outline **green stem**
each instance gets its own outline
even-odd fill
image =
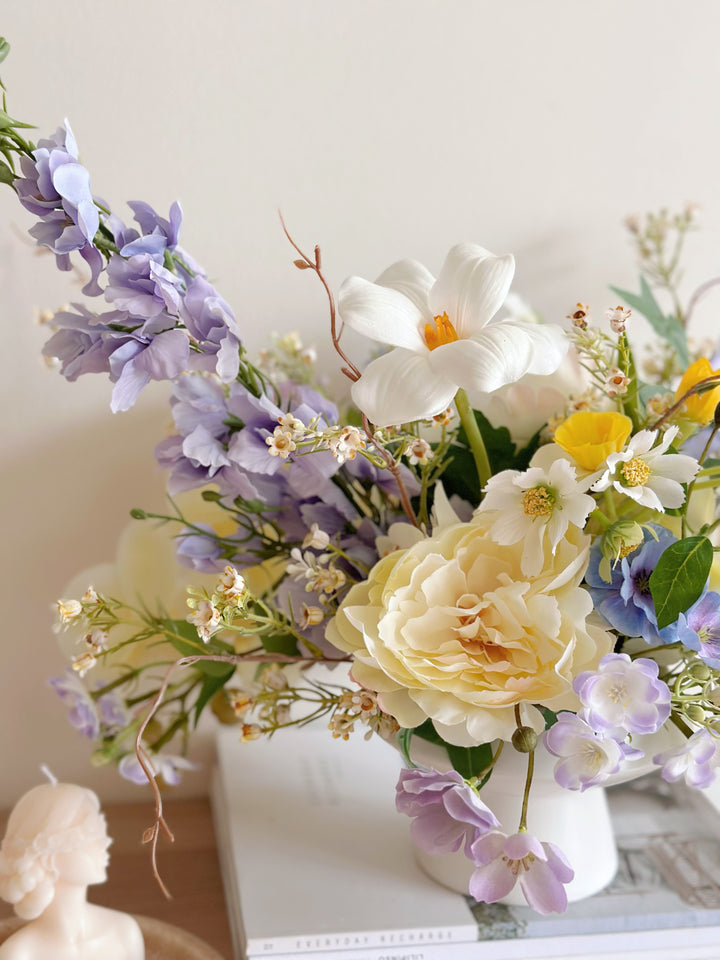
[[[533,778],[534,768],[534,751],[528,752],[528,761],[527,772],[520,821],[518,828],[518,832],[525,832],[527,829],[527,813],[530,790]]]
[[[459,389],[454,398],[456,408],[475,462],[481,489],[485,487],[492,474],[488,456],[483,439],[466,393],[464,389]]]

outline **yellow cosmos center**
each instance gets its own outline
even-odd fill
[[[526,490],[522,498],[522,504],[525,513],[532,517],[540,517],[552,514],[555,501],[555,497],[547,487],[539,486],[534,488]]]
[[[642,485],[648,480],[651,474],[651,470],[645,461],[640,458],[633,458],[622,466],[621,471],[626,485],[632,487]]]
[[[426,344],[431,351],[438,347],[459,340],[458,335],[446,312],[442,314],[434,317],[435,328],[430,323],[425,324],[424,337]]]

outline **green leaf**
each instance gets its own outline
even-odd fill
[[[195,704],[194,717],[194,724],[196,727],[201,714],[204,708],[212,697],[231,679],[235,672],[235,665],[227,665],[224,673],[219,673],[215,676],[209,675],[205,677],[201,686],[199,694]],[[215,664],[218,666],[223,666],[223,664]]]
[[[474,460],[472,453],[468,446],[465,432],[461,426],[457,433],[457,442],[449,447],[449,462],[442,476],[443,484],[448,495],[455,493],[471,503],[477,503],[481,498],[481,492]],[[532,453],[531,447],[533,440],[519,455],[509,432],[505,427],[495,428],[482,413],[473,410],[488,456],[493,474],[506,469],[525,469]]]
[[[412,730],[413,734],[428,742],[443,746],[448,746],[442,738],[437,732],[431,720],[427,719],[424,723]]]
[[[649,580],[650,591],[654,602],[658,628],[661,629],[675,622],[679,614],[687,610],[700,596],[704,590],[713,560],[713,548],[711,542],[704,536],[694,536],[672,543],[662,554]]]
[[[11,185],[15,179],[16,175],[8,164],[3,161],[0,161],[0,182]]]
[[[492,749],[489,743],[474,747],[459,747],[447,743],[447,752],[453,767],[458,773],[466,779],[476,776],[490,765],[492,758]]]
[[[643,315],[649,322],[657,334],[668,342],[676,351],[680,362],[683,367],[688,366],[690,361],[685,330],[677,317],[664,314],[657,302],[647,281],[642,275],[640,279],[641,289],[639,296],[612,286],[609,288],[624,300],[629,306]]]
[[[4,61],[8,55],[10,51],[10,44],[4,37],[0,37],[0,63]]]
[[[162,623],[166,631],[166,638],[177,651],[184,657],[207,655],[231,655],[235,652],[229,645],[216,640],[212,640],[206,644],[201,641],[194,626],[186,621],[178,620],[167,620]],[[209,676],[217,677],[227,672],[229,666],[226,662],[216,661],[201,661],[194,665],[195,669]]]
[[[265,650],[271,653],[278,653],[289,656],[299,656],[299,652],[296,638],[289,634],[278,634],[276,635],[262,637],[262,645]]]
[[[557,722],[557,713],[544,706],[539,704],[535,704],[535,707],[539,710],[543,717],[545,722],[545,729],[547,730]]]
[[[397,735],[397,742],[403,757],[409,765],[414,766],[413,762],[410,757],[410,743],[415,730],[411,728],[401,728]]]

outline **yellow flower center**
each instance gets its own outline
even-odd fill
[[[632,487],[642,485],[648,480],[651,474],[651,470],[645,461],[640,458],[634,458],[622,465],[621,472],[626,485]]]
[[[458,335],[446,312],[442,314],[434,317],[435,329],[430,323],[425,324],[424,337],[426,344],[431,351],[438,347],[459,340]]]
[[[555,501],[555,497],[551,491],[545,486],[539,486],[525,491],[522,498],[522,503],[524,511],[528,516],[535,517],[549,516],[553,511]]]

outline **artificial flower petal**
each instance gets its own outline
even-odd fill
[[[375,284],[358,277],[350,277],[343,282],[338,295],[338,308],[344,323],[357,332],[377,342],[420,352],[427,352],[427,347],[423,339],[421,332],[428,317],[406,296],[391,287]]]
[[[428,354],[418,354],[398,348],[380,357],[369,364],[359,381],[354,384],[351,391],[353,400],[375,425],[380,427],[405,423],[417,419],[430,418],[446,409],[452,401],[457,389],[455,382],[432,372],[428,360]]]

